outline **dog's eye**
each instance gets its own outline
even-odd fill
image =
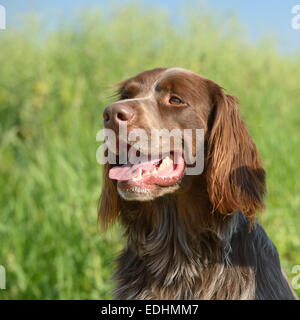
[[[173,105],[179,105],[183,102],[177,97],[174,96],[170,98],[169,103]]]
[[[130,97],[128,91],[125,91],[121,93],[120,96],[120,100],[123,100],[131,98]]]

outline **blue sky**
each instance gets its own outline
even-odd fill
[[[248,31],[251,39],[255,41],[268,34],[276,38],[280,49],[284,52],[290,53],[300,49],[300,30],[293,30],[291,27],[291,20],[293,16],[291,12],[292,7],[298,4],[300,5],[300,0],[206,0],[206,4],[211,8],[212,12],[220,13],[225,15],[230,13],[235,12]],[[0,3],[6,7],[7,15],[7,26],[9,29],[9,23],[13,24],[17,21],[17,17],[27,12],[48,13],[55,10],[66,16],[74,10],[78,10],[99,4],[107,3],[109,1],[99,0],[0,0]],[[141,0],[136,2],[151,3],[169,10],[173,13],[180,14],[180,6],[186,6],[193,7],[197,1],[189,0],[184,1],[174,0]],[[129,0],[115,0],[114,3],[123,3],[130,2]],[[220,21],[219,26],[221,29],[223,21]]]

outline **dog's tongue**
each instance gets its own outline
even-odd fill
[[[167,156],[162,159],[157,159],[149,161],[142,162],[138,164],[128,164],[120,166],[116,166],[109,170],[109,178],[119,181],[134,181],[138,183],[154,184],[162,186],[167,186],[172,185],[180,179],[183,175],[185,166],[183,156],[179,153],[175,153],[176,164]]]
[[[113,167],[109,172],[109,178],[112,179],[120,181],[125,181],[130,180],[138,176],[139,170],[142,170],[146,172],[148,171],[150,172],[155,168],[155,164],[157,164],[159,160],[155,159],[156,160],[147,161],[137,164],[127,164],[120,166]]]

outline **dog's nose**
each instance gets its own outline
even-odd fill
[[[133,111],[129,106],[119,104],[117,105],[111,105],[107,107],[106,108],[103,113],[103,115],[104,123],[105,127],[115,125],[123,124],[127,123],[128,124],[132,120],[134,116],[134,112]]]

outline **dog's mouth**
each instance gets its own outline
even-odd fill
[[[109,174],[109,178],[117,181],[128,187],[135,187],[138,191],[140,186],[144,189],[152,189],[157,186],[162,187],[169,187],[178,183],[184,175],[185,167],[184,159],[182,153],[178,152],[171,152],[169,157],[160,155],[155,157],[155,159],[149,159],[139,163],[135,164],[128,163],[123,165],[117,165],[110,169]]]

